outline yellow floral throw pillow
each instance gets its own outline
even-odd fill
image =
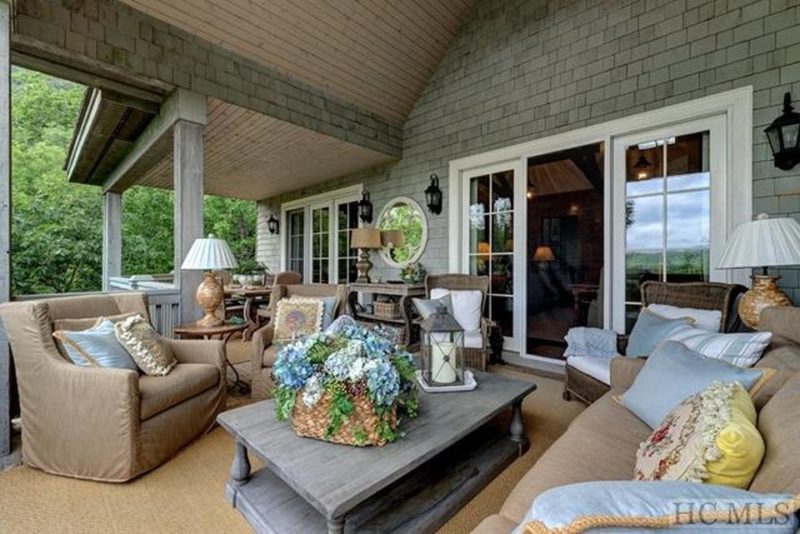
[[[131,356],[141,371],[150,376],[163,376],[168,374],[178,362],[169,346],[142,315],[137,314],[114,324],[114,329],[116,337],[119,342]]]
[[[641,445],[638,451],[634,478],[638,480],[670,480],[711,483],[747,489],[761,462],[765,452],[764,441],[756,427],[756,412],[749,394],[739,382],[725,383],[715,382],[706,389],[689,397],[674,409]]]

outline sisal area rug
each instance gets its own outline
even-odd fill
[[[228,478],[234,443],[226,432],[218,428],[186,448],[166,464],[132,482],[124,484],[109,484],[77,480],[50,475],[25,467],[15,468],[0,474],[0,533],[153,533],[248,533],[250,529],[240,514],[229,506],[223,495],[224,484]],[[509,492],[547,447],[563,433],[569,423],[582,409],[580,404],[561,400],[562,383],[555,379],[536,376],[496,366],[491,371],[519,379],[536,381],[539,389],[523,403],[525,423],[532,445],[530,450],[511,465],[442,528],[441,532],[449,534],[470,532],[483,518],[498,511]],[[231,358],[241,362],[250,356],[232,346]],[[247,400],[233,398],[231,404],[239,405]]]

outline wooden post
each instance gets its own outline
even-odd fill
[[[122,193],[109,191],[103,194],[103,241],[102,287],[103,291],[111,291],[110,278],[121,276],[122,248]]]
[[[8,0],[0,0],[0,303],[9,301],[11,296],[11,171],[10,80],[11,76],[10,55],[11,10]],[[11,356],[7,338],[4,330],[0,324],[0,460],[11,453]]]
[[[180,315],[182,323],[190,322],[200,318],[202,314],[195,301],[195,292],[201,280],[201,273],[194,271],[183,271],[180,267],[195,239],[203,236],[204,227],[203,210],[204,188],[204,125],[179,119],[174,126],[174,261],[175,283],[180,292]]]

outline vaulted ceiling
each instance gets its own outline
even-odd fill
[[[209,0],[121,0],[131,7],[259,63],[325,90],[331,94],[388,118],[405,119],[444,55],[448,46],[474,0],[227,0],[222,2]]]

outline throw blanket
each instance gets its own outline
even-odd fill
[[[568,346],[564,354],[565,357],[578,356],[584,356],[601,357],[609,359],[617,356],[617,333],[614,331],[588,327],[574,327],[570,329],[565,337]]]

